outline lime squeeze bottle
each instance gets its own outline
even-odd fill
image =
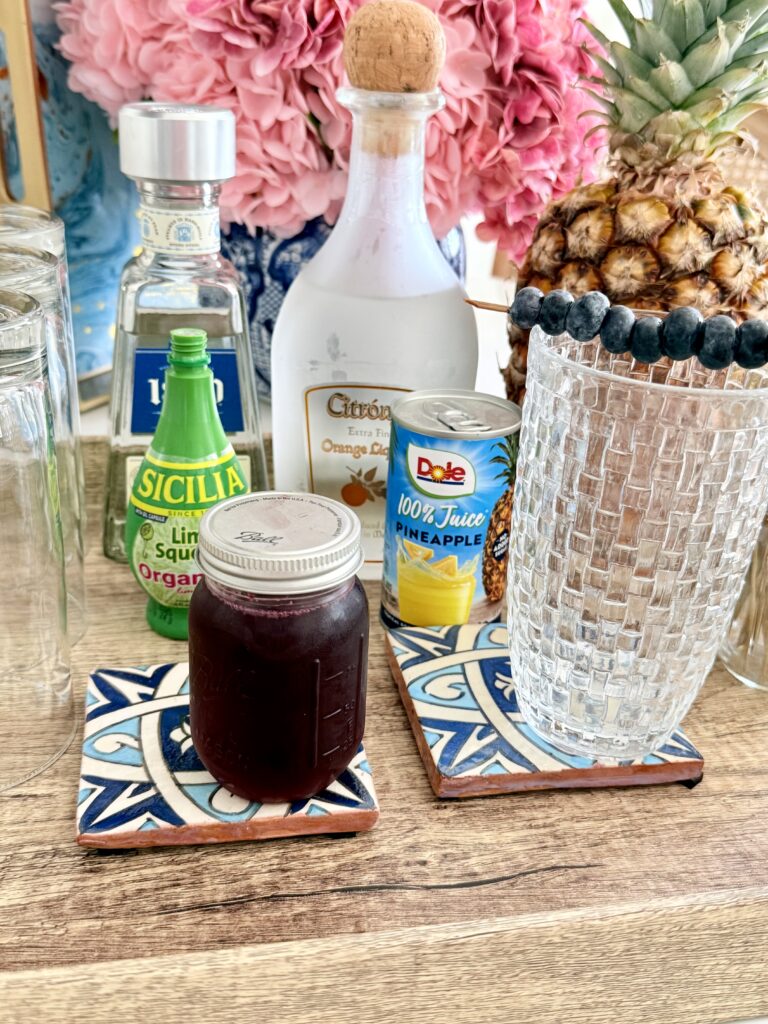
[[[221,500],[247,491],[247,485],[238,459],[222,427],[215,401],[213,376],[206,347],[206,332],[192,328],[172,330],[162,409],[156,431],[134,481],[127,511],[125,539],[128,557],[134,575],[148,595],[147,622],[157,633],[176,640],[188,638],[188,605],[200,575],[195,559],[199,522],[205,511]]]

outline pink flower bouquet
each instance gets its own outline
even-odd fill
[[[350,143],[350,119],[334,98],[343,77],[341,51],[345,24],[363,0],[66,0],[57,5],[63,54],[71,61],[70,86],[100,104],[113,118],[123,103],[140,99],[213,104],[233,109],[238,122],[238,174],[223,189],[223,213],[229,220],[291,236],[315,216],[334,222],[344,194]],[[589,123],[579,117],[589,100],[575,85],[579,75],[592,69],[580,43],[587,37],[577,20],[586,0],[424,0],[440,17],[446,35],[448,58],[440,81],[447,105],[429,124],[427,140],[426,204],[435,234],[442,238],[466,212],[481,211],[480,237],[495,241],[515,260],[522,258],[544,206],[591,173],[595,140],[584,140]]]

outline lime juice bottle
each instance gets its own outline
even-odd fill
[[[146,619],[153,630],[172,639],[187,639],[188,604],[200,576],[195,560],[200,520],[205,511],[221,500],[248,491],[238,458],[222,427],[216,404],[205,330],[190,329],[171,330],[171,344],[165,376],[165,390],[160,418],[153,439],[134,480],[127,512],[125,538],[128,557],[133,573],[148,596]]]

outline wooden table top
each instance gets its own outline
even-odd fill
[[[317,838],[106,853],[81,849],[74,842],[75,799],[80,757],[78,741],[51,770],[0,800],[0,1021],[230,1021],[241,1011],[267,1024],[306,1022],[499,1024],[699,1024],[759,1016],[768,1009],[768,696],[737,684],[718,666],[685,723],[706,761],[704,781],[692,791],[680,786],[542,793],[442,802],[433,796],[385,660],[375,587],[371,587],[371,646],[366,743],[382,808],[376,830],[347,839]],[[144,624],[144,600],[128,569],[102,558],[99,534],[106,447],[87,444],[92,529],[88,573],[91,627],[72,655],[78,700],[93,666],[184,660],[186,647],[153,634]]]

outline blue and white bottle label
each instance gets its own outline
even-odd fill
[[[165,372],[168,362],[168,348],[136,349],[135,355],[131,420],[131,433],[150,435],[156,430],[162,406]],[[223,428],[227,434],[235,434],[245,429],[237,364],[237,355],[234,349],[207,349],[211,359],[210,366],[214,376],[214,388],[218,411]]]
[[[139,210],[139,218],[142,244],[153,251],[166,254],[195,255],[215,253],[220,250],[220,219],[218,207],[189,212],[184,210],[160,209],[141,204]]]

